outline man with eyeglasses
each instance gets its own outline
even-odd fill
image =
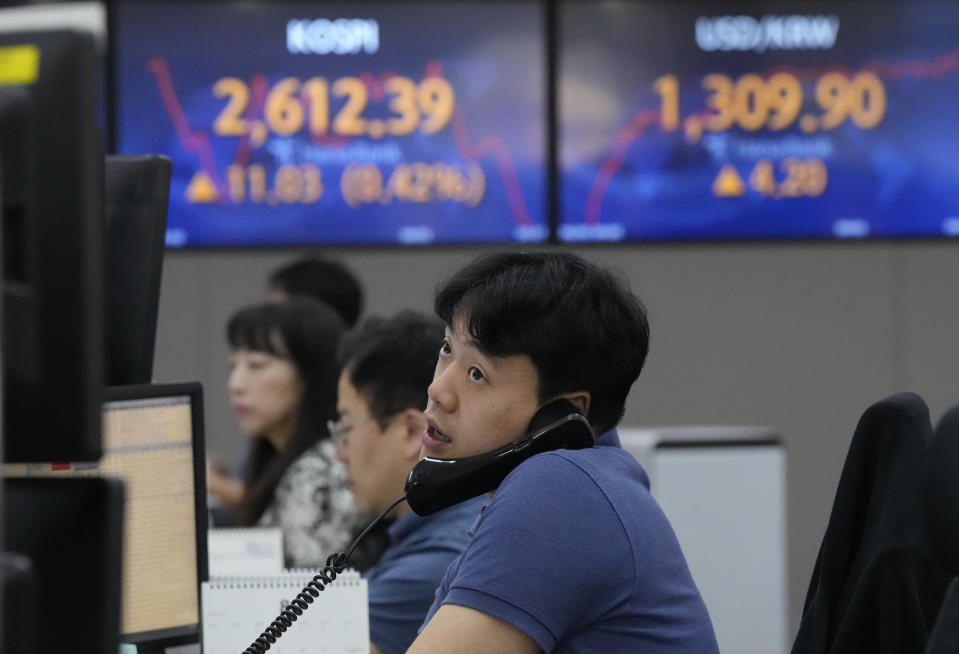
[[[376,517],[403,495],[405,481],[411,467],[418,461],[426,423],[423,412],[445,330],[437,319],[405,310],[388,319],[372,317],[344,336],[337,352],[342,371],[339,379],[337,408],[340,419],[328,426],[340,460],[347,466],[347,482],[360,512]],[[363,575],[368,581],[371,653],[398,654],[405,652],[415,638],[450,562],[460,554],[469,540],[468,531],[479,514],[485,498],[475,499],[426,517],[415,516],[404,501],[390,513],[397,518],[388,528],[389,544],[379,561]]]

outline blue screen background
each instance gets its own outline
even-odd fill
[[[200,247],[329,244],[461,243],[545,240],[548,234],[546,211],[546,107],[542,7],[536,2],[482,3],[478,2],[198,3],[129,2],[117,7],[117,137],[119,153],[164,153],[174,160],[167,239],[169,247]],[[372,138],[368,136],[312,138],[306,128],[288,137],[271,133],[266,143],[251,147],[249,137],[214,135],[212,125],[229,100],[213,94],[217,79],[235,76],[253,89],[260,82],[268,89],[286,77],[339,79],[350,75],[368,80],[371,90],[363,118],[389,118],[388,97],[375,91],[390,74],[418,81],[437,74],[448,80],[456,95],[454,118],[438,133]],[[399,164],[446,164],[464,171],[471,161],[481,168],[486,186],[477,205],[440,198],[424,203],[393,199],[351,206],[344,200],[339,181],[348,164],[375,164],[385,179]],[[231,201],[226,168],[232,164],[262,165],[271,190],[281,164],[315,164],[322,172],[323,196],[311,203]],[[337,54],[291,54],[286,47],[287,22],[293,19],[375,18],[379,27],[379,48],[375,53]],[[216,190],[216,201],[188,202],[187,190],[200,171]],[[247,119],[262,120],[262,97],[251,103]],[[331,118],[342,108],[346,98],[330,98]]]
[[[559,238],[565,241],[643,241],[868,237],[911,237],[959,235],[959,41],[959,5],[947,2],[881,3],[686,3],[620,2],[566,2],[561,5],[559,105],[561,164]],[[803,113],[823,113],[814,103],[814,82],[827,71],[842,71],[851,76],[863,70],[875,72],[886,89],[887,109],[880,125],[863,130],[848,121],[836,129],[807,134],[795,124],[784,130],[746,132],[737,125],[690,142],[681,130],[665,131],[659,124],[660,95],[653,90],[654,81],[667,73],[679,79],[680,119],[708,111],[702,78],[714,72],[736,79],[750,72],[766,78],[775,71],[788,71],[803,81]],[[747,15],[758,19],[767,14],[831,15],[840,19],[835,44],[828,49],[703,50],[696,44],[696,18]],[[748,189],[739,197],[717,197],[710,188],[724,165],[734,166],[744,182],[760,158],[770,159],[782,180],[782,158],[818,156],[828,169],[828,187],[819,197],[772,198]]]

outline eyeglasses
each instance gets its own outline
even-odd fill
[[[370,417],[350,425],[345,424],[340,420],[327,420],[327,427],[331,440],[337,448],[344,448],[347,444],[347,435],[353,429],[375,420],[375,417]]]

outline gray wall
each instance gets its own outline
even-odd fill
[[[910,243],[844,243],[583,247],[574,251],[621,270],[650,310],[652,341],[648,366],[632,391],[624,424],[630,426],[689,424],[746,424],[770,426],[779,431],[787,446],[790,609],[794,631],[848,444],[859,416],[869,404],[897,390],[914,390],[927,400],[934,420],[959,399],[959,296],[952,282],[959,274],[959,259],[955,243],[914,242]],[[221,334],[229,314],[239,306],[264,299],[267,271],[299,254],[292,251],[169,252],[165,261],[154,373],[158,381],[199,380],[205,385],[208,450],[228,461],[237,455],[244,441],[234,424],[225,393],[227,351]],[[367,291],[366,313],[389,313],[405,307],[429,310],[433,286],[475,250],[459,248],[431,249],[342,249],[325,253],[342,260],[359,275]]]

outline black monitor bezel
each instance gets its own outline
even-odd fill
[[[3,84],[25,95],[32,129],[24,130],[24,143],[14,152],[10,166],[21,166],[21,206],[9,214],[2,211],[4,222],[20,211],[19,243],[7,243],[7,249],[22,253],[22,270],[12,271],[7,260],[4,273],[4,447],[4,462],[97,461],[102,454],[98,401],[103,385],[103,290],[102,267],[103,215],[103,147],[97,116],[95,43],[92,33],[77,30],[25,29],[0,33],[0,47],[21,47],[36,52],[36,70],[29,70],[18,83]]]
[[[200,621],[202,613],[200,585],[209,579],[207,541],[208,515],[206,497],[205,462],[205,448],[202,385],[198,382],[180,382],[174,383],[143,384],[106,387],[103,402],[143,400],[181,396],[190,397],[192,437],[197,575],[197,623],[182,626],[148,631],[120,634],[120,642],[137,645],[139,654],[162,653],[166,648],[180,645],[198,643],[200,639]]]
[[[109,654],[117,651],[122,587],[122,517],[126,485],[114,478],[22,477],[4,478],[4,531],[3,548],[23,554],[31,561],[34,602],[22,607],[21,616],[29,622],[5,626],[5,634],[16,642],[19,637],[35,635],[35,654],[65,651],[82,651],[91,654]],[[26,529],[10,529],[18,519],[26,521]]]

